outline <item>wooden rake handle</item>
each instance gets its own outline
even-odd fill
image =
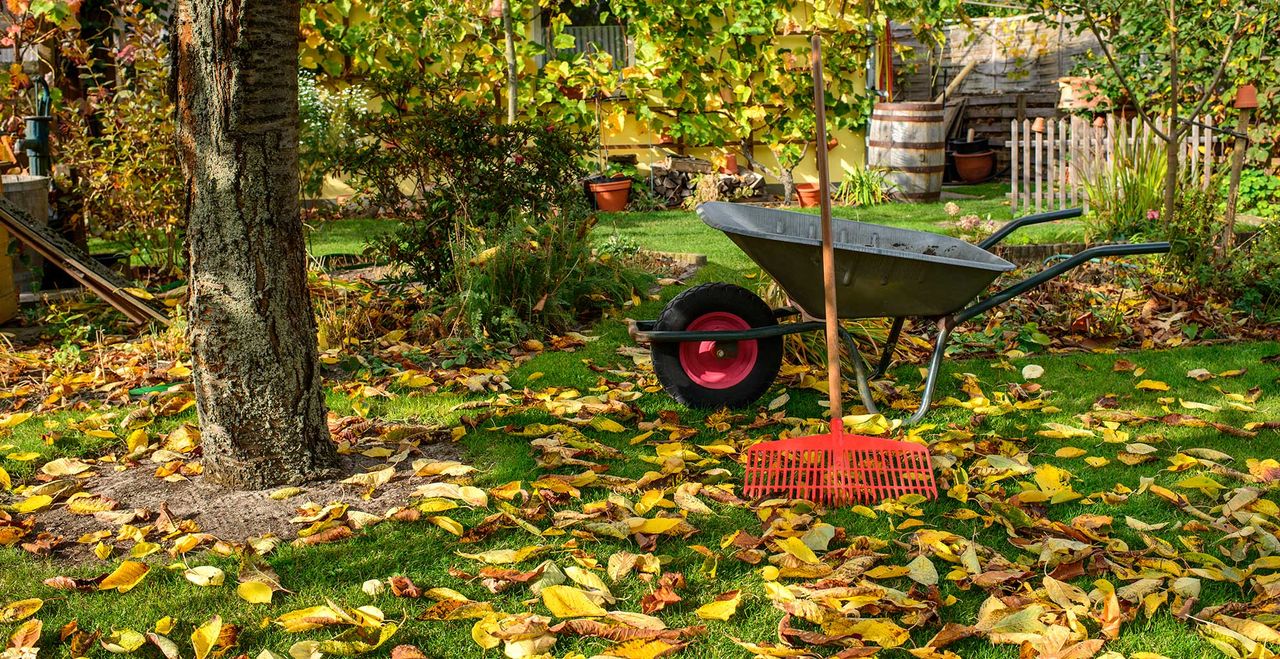
[[[821,216],[823,274],[825,301],[825,332],[827,352],[828,390],[831,415],[831,433],[838,435],[842,432],[842,414],[839,322],[836,304],[835,269],[830,190],[829,159],[826,132],[825,101],[825,90],[820,35],[814,32],[811,39],[811,60],[814,91],[814,107],[816,122],[816,162],[819,179],[820,212]]]

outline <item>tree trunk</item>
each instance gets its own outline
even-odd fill
[[[229,487],[257,489],[310,480],[331,473],[337,457],[328,432],[317,355],[316,326],[306,280],[304,241],[299,209],[297,68],[300,13],[300,0],[180,0],[177,9],[173,77],[180,156],[187,187],[186,207],[189,272],[189,340],[207,476]]]
[[[513,124],[517,121],[518,107],[518,76],[511,0],[502,0],[502,16],[504,35],[505,59],[507,82],[507,120],[509,124]]]

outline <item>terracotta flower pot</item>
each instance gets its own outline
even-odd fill
[[[720,170],[723,174],[732,175],[738,175],[738,166],[736,156],[736,154],[730,153],[725,155],[724,163]]]
[[[954,153],[953,155],[957,176],[966,183],[978,183],[986,180],[993,174],[995,165],[995,156],[994,151],[988,150],[983,152],[973,153]]]
[[[818,206],[820,202],[820,186],[816,183],[802,183],[796,185],[795,189],[799,202],[802,207],[811,207]]]
[[[629,177],[615,180],[588,184],[589,189],[594,195],[597,209],[606,212],[616,212],[624,210],[628,204],[630,190],[632,186],[632,181]]]

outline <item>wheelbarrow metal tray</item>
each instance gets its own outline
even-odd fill
[[[1015,269],[1013,264],[970,243],[942,235],[846,220],[832,220],[836,263],[837,303],[841,318],[941,316],[958,311],[986,288],[1002,273]],[[795,305],[814,318],[823,317],[824,301],[821,272],[821,221],[818,215],[723,202],[711,202],[700,205],[697,212],[706,224],[723,232],[776,281]]]

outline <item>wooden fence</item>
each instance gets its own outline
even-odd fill
[[[1139,118],[1119,119],[1112,115],[1103,122],[1093,122],[1077,117],[1059,119],[1011,121],[1012,140],[1006,142],[1010,155],[1011,204],[1014,216],[1031,213],[1089,205],[1083,184],[1088,171],[1101,171],[1113,163],[1117,146],[1155,138],[1163,153],[1163,144]],[[1212,127],[1213,117],[1205,117],[1192,124],[1184,142],[1183,162],[1207,187],[1213,163],[1219,156],[1221,140],[1214,131],[1201,125]],[[1168,125],[1162,125],[1162,133]]]

